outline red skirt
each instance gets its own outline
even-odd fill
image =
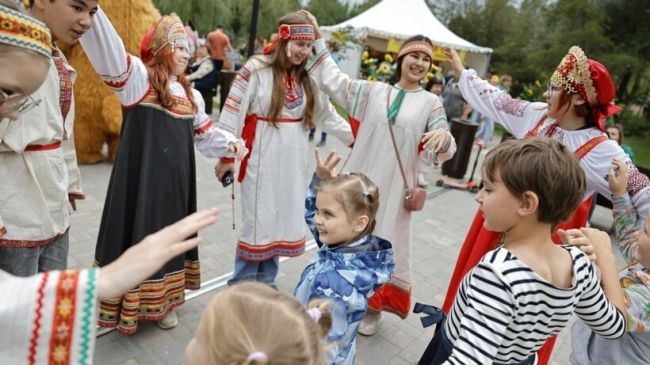
[[[456,265],[450,281],[443,306],[443,311],[448,313],[453,303],[460,284],[464,277],[481,259],[487,252],[495,248],[501,237],[501,233],[488,230],[483,226],[484,220],[482,212],[478,211],[475,216],[457,259]],[[559,229],[567,229],[584,227],[587,221],[592,199],[591,197],[580,205],[574,213],[568,220],[557,227]],[[539,365],[546,365],[550,359],[556,336],[552,336],[538,352]],[[552,238],[554,242],[560,243],[559,237],[554,233]]]

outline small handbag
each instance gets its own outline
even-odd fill
[[[401,175],[403,179],[406,190],[404,200],[404,209],[411,211],[417,211],[422,210],[426,199],[426,190],[418,187],[414,184],[413,188],[409,187],[403,168],[400,156],[395,140],[392,125],[395,119],[389,117],[388,122],[391,139],[396,155]],[[390,92],[388,97],[390,99]]]

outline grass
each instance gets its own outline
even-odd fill
[[[632,147],[636,154],[635,162],[637,166],[641,166],[646,168],[650,168],[650,137],[625,136],[624,142]]]

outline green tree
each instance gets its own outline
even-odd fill
[[[307,6],[307,10],[311,12],[318,20],[319,24],[326,25],[334,25],[342,22],[348,19],[348,7],[337,0],[310,0]]]

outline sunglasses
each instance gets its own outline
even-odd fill
[[[25,95],[17,93],[4,89],[0,89],[0,115],[10,114],[17,112],[20,114],[22,114],[32,109],[40,104],[41,100],[36,100],[30,95]]]

